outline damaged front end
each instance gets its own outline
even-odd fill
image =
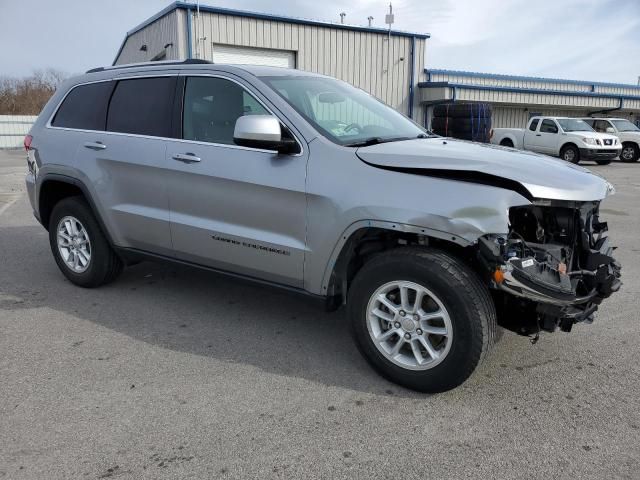
[[[529,205],[513,207],[509,210],[510,229],[508,235],[487,235],[479,239],[478,257],[490,279],[490,285],[494,290],[500,325],[524,335],[536,334],[542,330],[552,332],[559,328],[567,332],[578,322],[591,323],[600,303],[621,287],[620,274],[621,266],[612,256],[614,249],[607,235],[607,224],[599,220],[599,201],[583,202],[538,200]]]

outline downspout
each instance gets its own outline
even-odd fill
[[[192,24],[192,20],[191,7],[187,6],[186,10],[187,16],[187,59],[192,59]]]
[[[409,108],[408,110],[409,118],[413,119],[413,110],[415,82],[414,83],[415,67],[415,57],[416,37],[412,37],[411,50],[410,54],[411,58],[410,78],[409,89]]]
[[[598,114],[606,114],[611,112],[621,110],[623,107],[624,103],[624,99],[625,98],[621,97],[619,98],[620,102],[619,106],[614,108],[606,109],[590,112],[586,116],[590,116]]]

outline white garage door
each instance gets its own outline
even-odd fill
[[[229,64],[244,64],[261,65],[292,68],[295,68],[295,52],[293,51],[244,47],[229,45],[213,44],[213,59],[214,63]]]

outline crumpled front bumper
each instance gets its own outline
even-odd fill
[[[516,325],[516,331],[528,334],[542,330],[553,331],[558,328],[568,332],[576,322],[591,322],[600,303],[621,288],[621,265],[613,256],[614,249],[607,234],[607,224],[599,222],[596,210],[588,211],[580,221],[582,226],[588,223],[588,227],[579,231],[574,244],[546,243],[535,243],[519,238],[515,241],[526,246],[527,254],[515,255],[511,248],[514,237],[488,235],[479,240],[479,258],[491,274],[490,287],[503,294],[511,306],[516,305],[519,310],[517,314],[509,312],[510,322]],[[571,258],[566,263],[562,258]]]

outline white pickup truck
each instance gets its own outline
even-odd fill
[[[640,158],[640,128],[627,119],[613,118],[584,118],[583,120],[597,132],[602,133],[612,134],[618,137],[619,141],[622,146],[622,151],[619,158],[624,162],[637,162]]]
[[[602,165],[609,163],[621,154],[622,147],[617,137],[611,134],[596,133],[591,127],[581,119],[557,117],[541,117],[537,116],[531,118],[526,129],[502,128],[494,128],[491,143],[514,148],[527,150],[559,157],[571,163],[577,163],[581,160],[593,160]]]

